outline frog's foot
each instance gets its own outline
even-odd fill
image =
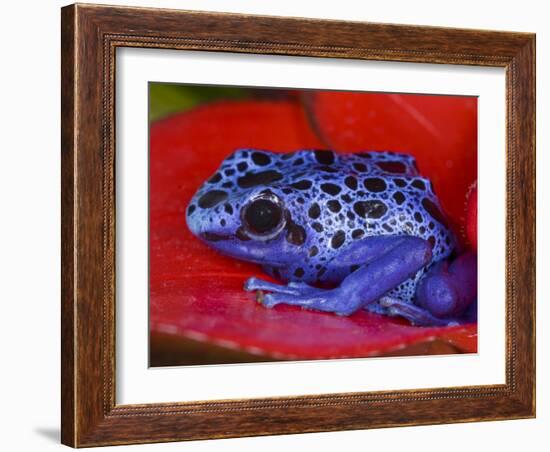
[[[297,305],[306,308],[310,307],[312,309],[334,311],[334,303],[329,303],[331,290],[317,288],[302,282],[290,282],[286,285],[278,284],[266,281],[258,278],[252,277],[245,282],[244,289],[247,291],[257,291],[257,301],[263,305],[269,308],[273,307],[279,304],[284,304]],[[264,294],[264,290],[270,292],[269,294]]]
[[[263,299],[262,304],[267,307],[272,307],[281,304],[293,305],[302,307],[303,309],[307,309],[325,312],[331,312],[340,315],[349,315],[356,310],[356,306],[347,302],[349,301],[339,288],[333,289],[323,289],[311,288],[309,289],[303,289],[299,295],[294,295],[283,293],[270,293],[265,295]]]
[[[392,297],[385,296],[380,299],[380,305],[387,308],[388,314],[392,316],[400,316],[405,318],[410,321],[413,325],[422,326],[451,326],[460,324],[461,322],[456,319],[444,319],[436,317],[433,315],[426,309],[417,306],[411,303],[405,302]]]
[[[329,289],[325,289],[317,288],[301,282],[291,282],[286,285],[282,285],[273,283],[256,278],[251,278],[245,282],[244,289],[247,291],[257,291],[257,301],[266,307],[271,308],[280,304],[284,304],[298,306],[307,309],[334,313],[338,315],[349,315],[357,309],[359,302],[359,298],[346,296],[341,288]],[[270,292],[265,295],[264,291]]]

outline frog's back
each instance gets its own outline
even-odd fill
[[[326,236],[327,243],[333,234],[343,229],[346,236],[344,242],[362,237],[396,234],[418,236],[432,242],[435,258],[442,258],[449,254],[449,248],[453,246],[451,235],[446,233],[448,228],[430,181],[419,174],[414,157],[406,154],[386,151],[342,154],[327,150],[304,150],[288,153],[279,153],[250,149],[241,149],[225,159],[215,176],[217,185],[232,192],[247,191],[257,186],[267,187],[279,193],[292,215],[293,219],[312,231],[311,236]]]

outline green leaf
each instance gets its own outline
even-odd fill
[[[240,99],[249,97],[250,91],[242,88],[229,87],[211,86],[185,85],[166,83],[151,82],[149,85],[149,121],[151,122],[162,118],[172,114],[188,110],[198,105],[203,103],[221,99]]]

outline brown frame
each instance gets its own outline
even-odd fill
[[[87,5],[76,4],[62,8],[62,443],[75,447],[338,430],[535,417],[535,34],[288,18]],[[505,67],[506,73],[507,132],[506,211],[506,383],[501,385],[337,394],[309,396],[120,406],[115,404],[115,233],[114,114],[115,48],[123,46],[308,56]]]

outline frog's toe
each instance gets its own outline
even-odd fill
[[[311,297],[303,296],[281,293],[271,293],[265,295],[261,303],[265,306],[269,308],[273,307],[279,304],[283,304],[299,306],[306,308],[311,307],[309,306],[321,297]]]
[[[283,302],[284,301],[280,300],[280,297],[275,294],[265,294],[260,302],[263,306],[264,306],[268,308],[272,308],[277,305]]]
[[[288,287],[289,287],[297,289],[301,289],[312,290],[317,289],[312,286],[306,283],[302,282],[290,282],[288,283]]]
[[[293,294],[297,294],[297,291],[285,285],[278,284],[263,280],[259,278],[251,277],[245,282],[244,287],[244,291],[265,291],[283,293]]]
[[[272,284],[260,279],[255,277],[251,277],[245,281],[244,286],[244,290],[247,291],[262,290],[261,288],[266,284]]]

